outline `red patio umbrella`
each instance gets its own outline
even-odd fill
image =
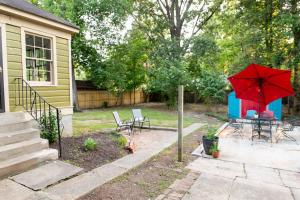
[[[275,100],[284,97],[288,96],[295,95],[293,88],[290,81],[291,77],[291,71],[285,70],[274,69],[256,64],[251,64],[242,71],[228,78],[231,83],[238,98],[243,99],[250,100],[258,103],[258,113],[259,117],[258,124],[259,127],[258,132],[260,138],[261,127],[260,118],[260,104],[266,105]]]
[[[291,79],[291,70],[284,70],[274,69],[256,64],[251,64],[240,72],[228,78],[232,85],[237,97],[243,99],[250,100],[256,102],[260,105],[261,104],[266,105],[275,100],[283,97],[295,95],[290,79]]]

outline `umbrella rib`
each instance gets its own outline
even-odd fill
[[[288,90],[288,89],[281,86],[273,83],[269,81],[267,79],[264,81],[269,82],[267,83],[277,87],[290,92],[294,92],[295,91]]]

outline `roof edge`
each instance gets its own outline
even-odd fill
[[[65,24],[52,20],[45,18],[41,16],[37,15],[27,12],[9,6],[4,4],[0,4],[0,11],[4,11],[3,12],[12,16],[16,16],[19,17],[32,21],[34,21],[54,27],[64,31],[69,32],[72,34],[80,32],[79,31],[79,27],[75,26],[76,25],[72,26]]]

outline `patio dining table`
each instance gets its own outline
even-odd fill
[[[252,122],[252,133],[254,132],[256,132],[259,134],[255,135],[252,134],[252,139],[252,141],[254,137],[257,136],[260,138],[264,136],[264,137],[269,138],[266,136],[261,134],[262,132],[266,132],[270,134],[270,138],[272,143],[272,127],[273,125],[278,126],[277,122],[277,118],[273,117],[261,116],[263,117],[254,117],[250,119]]]

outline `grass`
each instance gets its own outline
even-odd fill
[[[89,133],[102,130],[115,128],[116,127],[114,119],[112,113],[114,110],[118,111],[120,116],[122,120],[128,120],[132,119],[132,115],[131,108],[127,107],[120,107],[118,108],[112,108],[92,110],[81,112],[74,113],[73,118],[73,132],[75,136],[77,136],[85,133]],[[143,115],[148,117],[151,122],[151,126],[173,127],[177,127],[177,113],[169,111],[162,111],[158,109],[148,108],[142,108]],[[185,127],[192,124],[192,123],[196,122],[196,119],[191,117],[184,117],[184,123],[183,121]]]

